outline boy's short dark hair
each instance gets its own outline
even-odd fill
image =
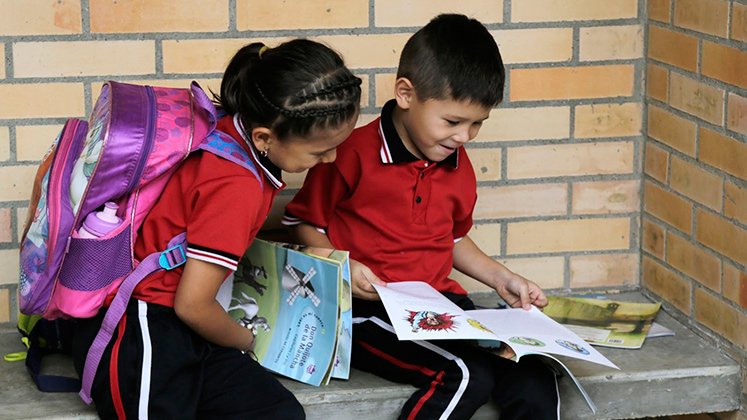
[[[402,50],[398,69],[397,78],[404,77],[411,81],[420,100],[435,99],[452,99],[458,101],[467,100],[491,108],[500,103],[503,97],[505,73],[501,56],[497,44],[483,24],[478,21],[459,14],[443,14],[436,17],[412,36]]]

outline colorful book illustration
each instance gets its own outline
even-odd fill
[[[257,331],[254,352],[261,365],[278,374],[309,384],[317,386],[328,383],[331,377],[348,379],[351,343],[350,276],[347,252],[277,243],[256,239],[244,255],[236,272],[222,286],[217,298],[236,321]]]
[[[545,314],[572,330],[586,341],[594,345],[610,347],[636,349],[642,346],[660,308],[661,303],[641,303],[581,297],[548,297],[549,303],[544,310]]]
[[[526,355],[540,356],[553,367],[564,370],[575,384],[592,411],[596,413],[596,408],[585,390],[565,365],[553,355],[558,355],[583,360],[616,369],[618,367],[572,331],[552,319],[534,306],[531,310],[517,309],[483,309],[464,311],[426,283],[414,281],[389,283],[385,286],[374,285],[386,309],[398,338],[404,340],[475,339],[486,347],[499,347],[501,343],[511,348],[515,354],[515,361]]]

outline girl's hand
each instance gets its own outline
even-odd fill
[[[352,294],[354,297],[366,300],[380,300],[378,295],[372,284],[384,286],[387,284],[372,272],[373,271],[365,265],[355,260],[350,259],[351,276]]]
[[[549,303],[542,289],[535,283],[515,273],[508,271],[506,275],[495,289],[496,291],[509,306],[514,308],[521,307],[526,310],[530,309],[532,305],[542,308]]]

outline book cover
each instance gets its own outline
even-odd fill
[[[305,383],[317,386],[327,383],[332,374],[334,357],[338,352],[338,343],[341,287],[342,275],[340,262],[319,255],[331,255],[332,250],[313,249],[265,241],[256,239],[244,255],[233,278],[230,295],[230,302],[227,307],[229,315],[244,325],[252,325],[257,332],[254,352],[260,364],[274,372]]]
[[[641,303],[581,297],[553,297],[548,297],[549,303],[544,310],[545,314],[567,327],[588,342],[594,345],[610,347],[636,349],[642,346],[660,308],[661,303]]]

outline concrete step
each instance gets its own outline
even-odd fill
[[[580,361],[562,359],[582,384],[598,408],[597,413],[592,413],[569,379],[565,377],[560,380],[561,404],[561,418],[566,419],[623,419],[699,413],[726,412],[738,409],[741,389],[739,365],[663,311],[658,316],[657,321],[676,332],[674,337],[649,338],[639,350],[628,350],[597,347],[600,351],[622,369],[618,371]],[[338,419],[375,420],[396,418],[399,408],[413,390],[411,386],[392,383],[364,372],[353,371],[349,381],[333,380],[328,386],[317,388],[286,379],[280,380],[294,392],[305,408],[309,419],[333,420]],[[0,419],[83,419],[96,418],[94,410],[84,405],[75,393],[65,394],[42,393],[36,390],[22,362],[10,363],[3,361],[0,365]],[[0,332],[0,354],[22,350],[17,333],[7,329]],[[73,373],[68,359],[57,357],[45,369],[51,373]],[[499,413],[495,407],[487,405],[475,414],[475,419],[495,419]],[[646,301],[640,293],[628,293],[611,297],[619,300]],[[474,300],[487,306],[496,302],[494,298],[477,294]]]

